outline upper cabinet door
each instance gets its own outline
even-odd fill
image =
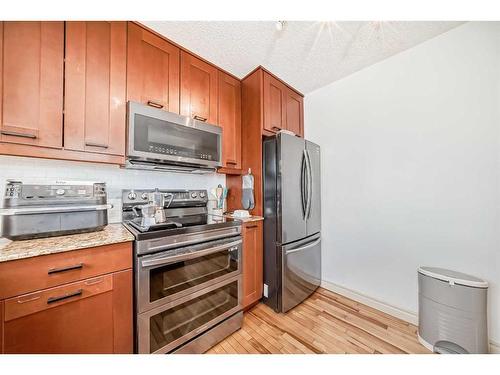
[[[285,92],[286,116],[286,129],[292,132],[301,137],[303,137],[303,97],[291,89],[287,88]]]
[[[217,124],[217,79],[218,70],[213,66],[195,57],[188,53],[181,51],[181,114],[190,117],[213,124]]]
[[[286,129],[286,95],[285,93],[288,89],[283,83],[266,72],[264,72],[264,85],[263,89],[264,101],[264,129],[273,132],[277,132],[283,129]]]
[[[222,152],[223,163],[224,167],[241,169],[241,85],[240,81],[219,70],[219,80],[218,89],[219,93],[218,102],[219,107],[218,112],[218,123],[223,129],[223,145]]]
[[[64,22],[0,22],[0,141],[56,148],[62,148],[63,90],[64,28]]]
[[[126,22],[110,22],[100,21],[98,22],[67,22],[66,27],[65,105],[65,120],[64,145],[66,149],[95,152],[116,155],[124,155],[125,149],[126,101]]]
[[[127,82],[127,99],[131,101],[135,101],[172,112],[179,113],[179,99],[180,93],[179,89],[180,49],[172,44],[135,24],[128,22],[128,31]]]

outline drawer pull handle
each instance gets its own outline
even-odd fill
[[[256,228],[259,226],[256,224],[254,225],[250,225],[246,226],[247,229]]]
[[[3,130],[2,129],[1,134],[8,136],[22,137],[25,138],[35,139],[38,137],[34,134],[24,133],[9,131]]]
[[[85,144],[86,146],[102,148],[107,149],[109,146],[105,144],[102,144],[90,142],[85,142]]]
[[[54,303],[57,302],[70,298],[80,296],[82,295],[83,291],[82,289],[78,289],[77,291],[60,296],[48,298],[47,303],[48,304]]]
[[[232,165],[237,165],[237,162],[233,160],[227,160],[226,163]]]
[[[57,268],[53,268],[48,270],[48,274],[60,273],[62,272],[80,269],[82,269],[84,265],[83,263],[80,263],[78,264],[66,267]]]
[[[147,102],[147,106],[148,105],[152,107],[160,109],[164,107],[163,105],[150,100]]]
[[[194,115],[193,117],[194,119],[199,121],[206,122],[207,120],[207,118],[197,115]]]

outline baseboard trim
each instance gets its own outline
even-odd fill
[[[358,292],[333,283],[326,281],[321,281],[321,287],[349,298],[400,319],[415,325],[418,325],[418,318],[417,314],[398,308],[379,300],[370,297],[364,294]]]
[[[387,303],[373,298],[361,293],[339,285],[326,281],[321,281],[321,287],[351,299],[357,302],[362,303],[368,306],[415,325],[418,326],[418,314],[398,308]],[[490,354],[500,354],[500,343],[490,339]]]
[[[500,343],[496,342],[492,340],[490,340],[490,346],[489,344],[490,350],[490,354],[500,354]]]

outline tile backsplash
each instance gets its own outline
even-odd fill
[[[210,189],[220,184],[225,185],[225,175],[213,173],[200,175],[184,173],[158,172],[124,169],[118,166],[92,163],[65,161],[0,155],[0,193],[3,197],[6,179],[12,179],[35,178],[44,181],[59,179],[70,180],[84,180],[101,181],[107,183],[108,200],[114,207],[109,212],[109,222],[121,222],[121,189],[157,188],[164,189]]]

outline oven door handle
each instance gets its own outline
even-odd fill
[[[225,249],[229,249],[229,251],[233,251],[238,250],[238,245],[242,244],[242,239],[235,241],[216,246],[204,250],[196,251],[191,253],[176,255],[167,255],[163,257],[142,260],[141,263],[142,268],[154,266],[163,265],[174,263],[180,261],[188,260],[218,252]]]

